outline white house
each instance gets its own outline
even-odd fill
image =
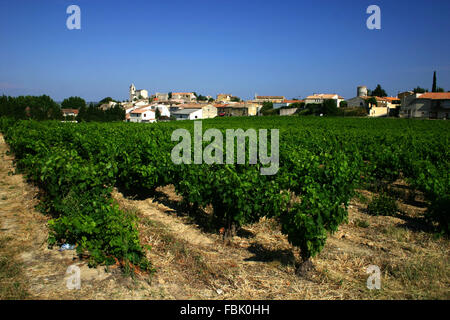
[[[210,104],[200,103],[193,103],[191,104],[182,104],[178,105],[176,110],[173,111],[175,111],[183,109],[201,109],[202,111],[202,119],[211,118],[213,118],[217,116],[217,109],[214,105]]]
[[[152,104],[152,109],[154,109],[156,113],[156,109],[158,109],[160,113],[160,115],[166,117],[170,117],[170,113],[169,108],[167,105],[163,104],[154,104],[153,106]]]
[[[312,96],[308,96],[305,100],[305,104],[324,104],[322,103],[326,100],[335,100],[338,108],[340,106],[340,102],[345,100],[344,99],[344,98],[337,94],[313,94]]]
[[[148,106],[144,107],[135,109],[130,112],[129,113],[129,119],[126,120],[129,122],[138,122],[149,123],[156,122],[155,111],[151,106]]]
[[[176,120],[191,120],[202,119],[202,109],[180,109],[176,111],[174,111],[170,114],[176,118]]]

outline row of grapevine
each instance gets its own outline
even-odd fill
[[[321,251],[329,233],[337,230],[338,226],[347,220],[347,205],[356,188],[370,186],[383,187],[402,177],[413,187],[423,192],[430,206],[426,216],[444,232],[449,232],[449,156],[448,152],[449,132],[447,122],[438,121],[434,122],[384,119],[344,119],[259,117],[253,118],[214,119],[203,122],[203,129],[216,128],[224,132],[231,128],[280,129],[280,168],[277,174],[265,177],[260,174],[260,164],[213,164],[174,164],[169,156],[176,142],[171,142],[171,133],[181,126],[193,133],[193,122],[164,123],[155,125],[118,123],[110,124],[83,124],[23,121],[14,123],[3,118],[1,128],[17,160],[17,166],[43,189],[43,209],[56,217],[50,224],[53,231],[51,241],[69,241],[78,243],[78,251],[89,251],[96,263],[109,262],[115,257],[149,268],[143,249],[139,242],[134,219],[120,211],[109,195],[114,185],[129,193],[151,193],[158,187],[172,184],[185,201],[194,208],[212,206],[217,225],[230,229],[257,221],[263,216],[272,217],[280,221],[283,230],[292,244],[300,248],[301,255],[305,260]]]

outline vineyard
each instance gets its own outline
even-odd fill
[[[228,129],[279,129],[279,171],[274,175],[260,175],[261,164],[238,164],[173,164],[170,153],[177,142],[171,140],[172,131],[181,127],[194,132],[194,122],[184,121],[153,124],[105,123],[75,123],[0,120],[0,128],[16,160],[16,168],[38,186],[40,191],[40,210],[51,217],[49,244],[74,243],[78,253],[87,256],[91,265],[120,263],[124,265],[132,264],[142,270],[153,271],[153,266],[144,253],[152,248],[141,244],[134,215],[119,209],[118,203],[111,196],[114,187],[128,195],[150,196],[160,187],[172,185],[191,214],[211,206],[215,231],[231,236],[241,227],[258,221],[264,217],[278,221],[289,242],[299,250],[303,263],[320,253],[330,233],[336,232],[339,226],[347,221],[347,206],[358,190],[371,190],[383,196],[389,193],[394,182],[401,180],[414,190],[422,194],[427,205],[424,220],[436,234],[446,235],[450,234],[450,192],[449,162],[450,126],[447,121],[421,121],[393,119],[377,119],[276,117],[237,118],[203,120],[203,130],[214,128],[224,132]],[[374,214],[387,214],[374,204],[371,209]],[[381,196],[381,206],[386,203]]]

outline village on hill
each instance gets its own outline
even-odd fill
[[[205,119],[219,117],[275,115],[285,116],[300,115],[315,115],[322,116],[327,115],[371,117],[392,117],[409,118],[448,119],[450,106],[450,93],[436,87],[434,81],[432,93],[422,88],[418,87],[410,91],[400,92],[394,97],[389,97],[379,84],[372,92],[365,86],[358,86],[355,97],[347,99],[336,93],[315,93],[302,99],[296,98],[288,99],[284,96],[266,96],[255,94],[253,99],[244,101],[238,97],[227,93],[218,93],[216,97],[199,95],[195,92],[177,92],[161,93],[157,92],[151,95],[146,89],[137,89],[133,83],[129,88],[129,99],[121,102],[108,98],[99,103],[98,108],[104,111],[114,108],[119,108],[125,111],[125,117],[124,121],[148,123],[159,121]],[[62,111],[64,118],[74,120],[80,112],[77,107],[69,108],[63,106]]]

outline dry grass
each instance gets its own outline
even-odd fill
[[[420,195],[412,195],[401,182],[397,188],[398,202],[401,213],[395,217],[371,216],[364,213],[373,193],[361,190],[349,207],[349,223],[341,226],[336,234],[330,236],[323,251],[312,259],[315,269],[302,278],[295,273],[300,260],[297,250],[289,244],[276,221],[265,219],[244,228],[227,242],[203,224],[207,220],[190,217],[179,204],[181,200],[171,187],[160,188],[160,197],[142,200],[125,199],[118,191],[112,194],[123,209],[138,216],[141,242],[152,247],[146,254],[158,272],[153,275],[145,274],[128,277],[115,267],[90,269],[70,251],[61,252],[47,248],[47,218],[34,210],[36,190],[19,175],[8,175],[13,169],[11,157],[6,156],[6,146],[0,138],[0,220],[2,231],[0,246],[0,298],[63,299],[317,299],[450,299],[449,239],[433,237],[420,218],[425,210],[421,203]],[[82,273],[82,290],[72,291],[65,287],[65,272],[68,266],[75,263],[80,266]],[[366,269],[371,264],[381,268],[381,290],[368,290]]]
[[[360,196],[353,200],[349,209],[349,223],[342,226],[336,234],[331,235],[323,252],[313,259],[315,270],[306,277],[301,278],[294,273],[300,259],[298,253],[288,242],[276,221],[264,218],[259,222],[245,228],[227,244],[216,234],[205,232],[175,206],[168,207],[152,200],[137,201],[123,198],[119,193],[114,194],[122,206],[134,208],[144,225],[150,219],[149,228],[140,232],[151,235],[141,240],[153,245],[154,256],[149,256],[161,270],[155,276],[167,285],[169,291],[180,286],[189,289],[189,294],[180,296],[178,291],[176,297],[203,299],[213,298],[240,299],[449,299],[450,271],[448,267],[449,257],[449,242],[445,239],[435,239],[432,234],[417,227],[422,223],[419,218],[424,209],[399,202],[403,214],[395,217],[370,216],[364,212],[373,194],[364,190]],[[368,275],[365,270],[370,264],[379,266],[382,273],[382,290],[369,291],[366,286]],[[179,199],[172,188],[167,187],[160,189],[169,199]],[[170,248],[161,238],[167,236],[172,239],[169,243],[181,241],[182,245]],[[223,296],[216,296],[215,288],[225,289]],[[195,261],[201,261],[201,265],[196,265]],[[194,270],[205,270],[198,274]]]
[[[51,249],[47,247],[48,228],[47,227],[48,217],[35,210],[38,190],[26,181],[21,174],[12,174],[14,167],[12,162],[13,158],[7,154],[7,147],[0,134],[0,278],[0,299],[109,299],[113,298],[122,299],[139,299],[146,298],[149,291],[147,287],[142,290],[143,284],[138,284],[129,277],[124,277],[119,270],[111,270],[107,274],[103,267],[92,269],[88,268],[86,262],[79,259],[72,250],[60,252],[57,248]],[[67,276],[66,271],[69,266],[75,264],[81,269],[81,290],[69,290],[66,285]]]
[[[17,260],[17,250],[11,248],[10,244],[12,239],[7,237],[1,237],[0,240],[0,300],[13,300],[26,299],[29,295],[27,286],[23,278],[23,264]]]

